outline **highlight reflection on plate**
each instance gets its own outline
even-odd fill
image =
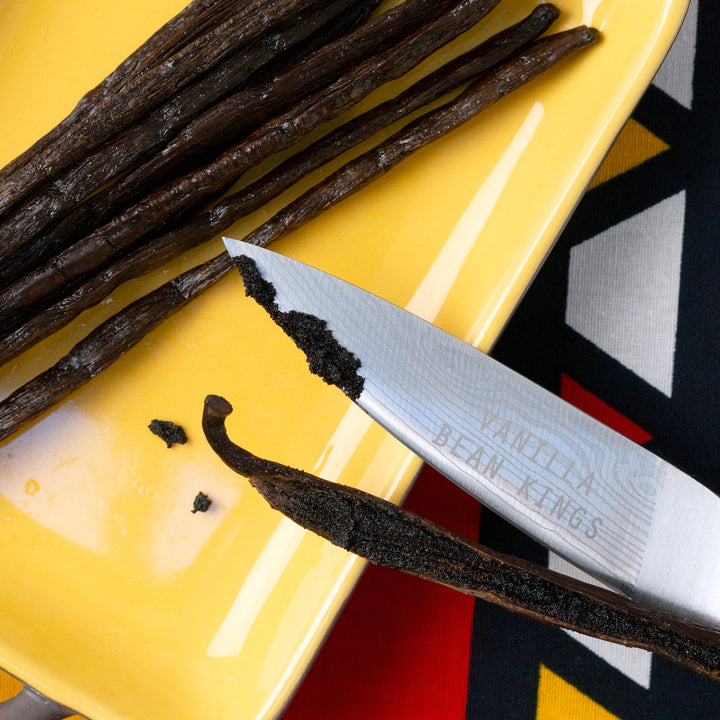
[[[301,530],[272,511],[251,487],[224,467],[205,444],[199,423],[206,393],[222,394],[235,405],[228,432],[255,453],[400,501],[418,470],[419,462],[343,397],[307,371],[302,355],[253,302],[245,299],[239,276],[232,275],[168,321],[113,366],[54,411],[0,448],[0,572],[4,578],[0,617],[0,666],[48,695],[91,717],[129,720],[274,717],[291,694],[362,571],[362,562]],[[493,344],[620,128],[665,55],[686,10],[686,0],[566,0],[557,29],[585,22],[602,30],[602,42],[515,93],[447,137],[406,160],[385,177],[273,246],[408,308],[485,351]],[[185,3],[181,0],[107,2],[92,8],[78,1],[25,0],[0,7],[1,164],[9,161],[65,115],[79,97]],[[4,394],[49,365],[97,323],[151,287],[221,250],[219,239],[145,278],[125,285],[62,332],[0,370],[0,386]],[[485,22],[408,77],[407,82],[531,11],[536,1],[504,0]],[[155,417],[183,425],[190,442],[169,449],[146,428]],[[239,238],[281,206],[278,201],[225,233]],[[198,490],[214,500],[208,513],[191,513]],[[363,110],[384,96],[382,91],[361,104]]]

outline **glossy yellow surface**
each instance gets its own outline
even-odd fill
[[[207,447],[199,424],[206,393],[224,394],[237,408],[229,420],[230,436],[253,452],[400,501],[418,471],[419,461],[370,422],[339,393],[308,373],[301,354],[244,294],[239,276],[232,276],[194,302],[57,409],[0,447],[0,667],[91,718],[121,720],[247,720],[277,716],[302,676],[362,570],[362,562],[284,521],[239,477],[227,470]],[[686,9],[686,0],[564,0],[558,29],[586,21],[602,30],[603,42],[536,81],[275,246],[405,306],[482,349],[490,348],[670,45]],[[0,165],[12,158],[63,117],[79,97],[185,3],[181,0],[104,0],[11,0],[0,4]],[[63,332],[0,371],[0,391],[4,394],[51,363],[95,324],[150,287],[222,249],[218,240],[149,277],[126,285]],[[536,2],[504,0],[490,19],[452,46],[453,54],[526,14]],[[184,425],[190,443],[168,449],[146,427],[156,417]],[[200,489],[214,500],[210,512],[191,514],[193,498]],[[238,238],[271,213],[268,208],[228,232]],[[434,57],[420,72],[438,65]]]

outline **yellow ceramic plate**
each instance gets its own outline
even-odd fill
[[[207,447],[199,424],[206,393],[224,394],[237,408],[229,423],[230,436],[256,453],[400,501],[418,471],[419,461],[372,424],[338,392],[307,372],[303,356],[243,293],[239,276],[232,276],[181,312],[55,411],[0,447],[0,667],[91,718],[134,720],[256,719],[276,716],[299,681],[362,570],[362,562],[281,520],[241,478],[226,470]],[[561,28],[584,22],[603,30],[603,42],[518,92],[443,140],[413,156],[381,180],[275,246],[326,269],[417,312],[484,350],[493,343],[670,45],[686,10],[687,0],[562,0]],[[77,100],[185,2],[13,0],[0,5],[0,165],[11,159],[63,117]],[[65,331],[1,370],[0,389],[4,394],[48,365],[95,324],[150,287],[221,249],[219,240],[146,279],[128,284]],[[453,54],[526,14],[536,3],[530,0],[504,0],[488,22],[453,46]],[[169,449],[146,428],[153,418],[172,420],[187,429],[189,443]],[[191,514],[193,499],[200,489],[214,500],[208,513]],[[269,209],[232,228],[238,238],[271,213]]]

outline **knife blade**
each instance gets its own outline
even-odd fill
[[[370,416],[428,464],[537,541],[602,582],[644,605],[706,625],[720,628],[720,498],[690,476],[478,350],[407,311],[332,275],[274,252],[225,237],[225,245],[243,275],[247,293],[259,302],[307,354],[311,370],[339,387]]]

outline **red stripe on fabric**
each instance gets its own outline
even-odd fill
[[[642,444],[653,438],[650,434],[583,387],[567,375],[561,374],[561,397],[574,406],[637,443]]]
[[[283,716],[283,720],[317,720],[321,718],[336,718],[344,720],[377,720],[387,718],[398,720],[462,720],[465,716],[471,633],[474,601],[471,597],[402,573],[370,565],[362,577],[305,679]],[[427,467],[422,470],[403,506],[472,540],[477,540],[480,505],[433,470]]]

